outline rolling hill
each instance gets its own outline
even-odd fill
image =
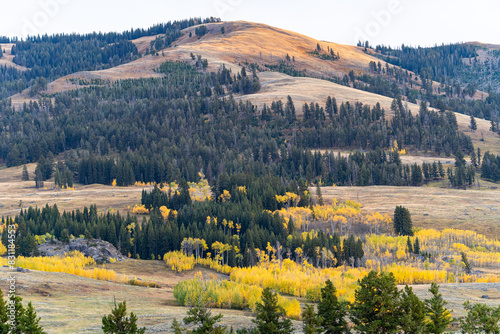
[[[378,101],[390,116],[391,98],[342,85],[323,79],[334,77],[342,77],[352,71],[358,74],[374,75],[369,67],[370,62],[381,61],[369,52],[364,52],[363,48],[322,41],[296,33],[262,24],[241,21],[212,23],[206,24],[208,33],[199,38],[194,34],[198,26],[188,27],[182,31],[182,36],[170,47],[152,54],[148,54],[137,60],[104,70],[78,72],[60,78],[48,84],[45,93],[50,94],[80,88],[79,79],[89,82],[92,78],[113,82],[117,80],[156,77],[162,76],[155,70],[166,60],[189,60],[191,55],[199,55],[208,60],[208,71],[216,71],[222,66],[230,68],[233,73],[239,72],[244,64],[258,64],[260,71],[261,90],[254,94],[235,96],[236,99],[252,102],[261,108],[265,103],[269,105],[276,100],[285,100],[289,94],[295,103],[300,114],[303,103],[315,102],[323,106],[328,96],[336,97],[338,102],[360,102],[374,106]],[[489,131],[490,121],[477,119],[478,129],[475,133],[469,130],[469,116],[456,113],[460,129],[471,136],[475,145],[485,151],[500,152],[500,137]],[[268,67],[283,62],[299,71],[305,71],[308,77],[295,77],[282,73],[271,71]],[[323,51],[330,49],[339,54],[340,59],[334,61],[321,59],[311,53],[319,45]],[[154,35],[133,40],[140,53],[144,54],[159,35]],[[26,102],[35,101],[36,97],[30,97],[27,89],[21,93],[12,96],[12,105],[20,107]],[[420,109],[416,104],[407,103],[408,108],[415,113]],[[15,65],[9,57],[1,60]],[[482,93],[478,91],[474,97],[480,99]],[[287,61],[287,54],[291,60]],[[223,26],[225,31],[221,32]]]

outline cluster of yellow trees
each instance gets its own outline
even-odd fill
[[[136,204],[132,210],[132,213],[135,214],[140,215],[144,215],[149,214],[149,209],[145,208],[145,205],[140,205]]]
[[[224,233],[225,234],[229,233],[230,235],[234,235],[234,231],[238,235],[239,235],[241,228],[241,224],[236,223],[236,225],[233,221],[229,221],[225,219],[224,219],[220,222],[219,223],[217,217],[213,217],[207,216],[206,220],[206,224],[208,225],[213,224],[216,226],[219,224],[223,225]]]
[[[401,155],[406,155],[406,149],[403,149],[399,150],[398,148],[398,144],[396,140],[394,140],[393,143],[393,147],[391,148],[391,152],[398,152],[400,156]]]
[[[75,251],[62,256],[44,257],[26,257],[20,256],[16,258],[16,266],[28,269],[51,272],[55,272],[66,273],[83,277],[101,280],[117,282],[117,274],[112,270],[101,268],[85,269],[86,266],[91,265],[95,265],[95,262],[92,258],[84,256],[81,252]],[[7,265],[7,259],[1,257],[0,262],[3,265]]]
[[[196,263],[196,260],[193,255],[189,256],[185,255],[182,251],[173,251],[165,254],[164,255],[163,259],[171,270],[179,272],[188,271],[193,269]]]
[[[186,306],[195,305],[202,301],[211,307],[233,309],[248,309],[255,310],[256,303],[261,301],[262,288],[256,286],[248,285],[232,281],[223,280],[219,280],[214,277],[204,280],[200,272],[192,279],[179,282],[174,288],[174,296],[180,304]],[[283,307],[288,317],[296,319],[300,318],[301,312],[300,303],[295,299],[289,299],[282,296],[278,296],[278,304]]]
[[[490,239],[473,231],[450,229],[439,231],[432,229],[422,229],[415,232],[414,236],[409,238],[411,244],[415,244],[416,239],[418,238],[421,253],[427,253],[432,254],[437,261],[429,266],[440,268],[445,268],[456,263],[458,266],[461,259],[461,252],[465,253],[469,261],[473,267],[500,267],[500,241]],[[371,235],[366,238],[364,246],[365,256],[369,259],[377,259],[380,263],[399,262],[410,262],[414,263],[417,261],[411,260],[414,256],[408,252],[408,237],[380,235]],[[446,262],[442,259],[446,257]]]
[[[283,196],[276,195],[276,201],[283,203],[288,203],[284,208],[271,213],[277,213],[285,219],[286,225],[292,220],[296,228],[301,231],[309,231],[314,227],[327,229],[331,233],[337,233],[341,235],[352,234],[353,228],[361,226],[369,233],[379,234],[382,233],[390,233],[392,228],[392,220],[388,215],[377,212],[369,214],[363,214],[361,210],[361,204],[357,202],[348,200],[340,204],[335,198],[332,205],[316,205],[312,208],[308,207],[301,207],[289,206],[288,204],[294,204],[297,200],[296,194],[288,193]]]
[[[196,264],[206,267],[221,273],[228,274],[233,270],[233,268],[220,262],[219,260],[213,259],[208,256],[205,258],[200,257],[196,257],[192,254],[187,256],[183,251],[173,251],[165,254],[163,258],[169,268],[174,271],[180,272],[192,270]]]
[[[6,254],[7,250],[7,248],[3,245],[1,241],[0,242],[0,256],[2,256]]]
[[[159,287],[159,285],[153,282],[140,281],[135,278],[131,279],[125,276],[118,277],[115,271],[104,268],[95,267],[91,269],[85,269],[85,267],[95,265],[95,261],[90,257],[86,257],[81,252],[73,251],[62,256],[40,257],[28,257],[20,256],[16,258],[16,266],[27,269],[50,272],[65,273],[82,277],[99,280],[114,282],[145,287]],[[0,258],[0,265],[8,265],[6,258]],[[116,259],[110,258],[112,263],[116,262]]]
[[[449,264],[440,267],[439,264],[424,262],[405,262],[397,263],[388,261],[384,263],[379,260],[368,259],[364,268],[355,268],[344,266],[333,268],[316,268],[305,260],[300,264],[288,259],[281,261],[262,255],[261,260],[257,266],[246,268],[235,268],[231,271],[230,280],[242,284],[259,286],[263,288],[270,287],[280,292],[299,297],[306,297],[311,301],[318,301],[320,297],[320,290],[327,279],[331,279],[335,283],[340,297],[351,302],[354,300],[354,292],[358,281],[368,274],[372,270],[388,272],[393,273],[398,284],[420,284],[456,282],[500,282],[500,277],[496,275],[491,275],[479,277],[466,274],[461,270],[459,276]],[[384,239],[377,236],[378,240]]]

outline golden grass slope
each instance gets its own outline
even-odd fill
[[[16,65],[13,61],[14,57],[11,53],[12,48],[14,44],[12,43],[0,43],[0,50],[5,51],[2,58],[0,58],[0,66],[4,66],[13,67],[19,70],[23,71],[27,70],[27,68],[23,66]]]
[[[285,100],[290,94],[300,114],[302,104],[313,102],[323,105],[329,95],[336,97],[338,102],[361,102],[372,106],[379,102],[390,117],[390,98],[340,85],[320,79],[325,76],[342,76],[352,70],[356,72],[369,73],[368,64],[379,59],[364,52],[362,48],[317,40],[300,34],[262,24],[241,21],[206,24],[209,32],[199,39],[195,33],[196,26],[185,29],[182,36],[172,47],[158,52],[158,55],[147,55],[135,61],[105,70],[79,72],[58,79],[48,84],[47,93],[55,93],[78,88],[73,79],[99,79],[113,81],[125,79],[135,79],[161,76],[154,70],[167,60],[190,60],[190,54],[200,55],[209,61],[209,71],[217,71],[222,64],[231,69],[235,74],[243,63],[258,63],[263,69],[265,64],[276,64],[288,55],[295,58],[294,66],[298,69],[307,69],[307,74],[318,78],[304,77],[291,77],[282,73],[270,72],[259,72],[262,88],[257,94],[235,97],[244,101],[248,100],[262,107],[264,103],[270,104],[274,100]],[[478,131],[469,134],[473,138],[474,144],[483,151],[489,150],[495,153],[500,153],[500,137],[489,131],[490,123],[485,120],[477,119]],[[329,47],[340,54],[340,59],[335,61],[322,60],[308,53],[314,50],[319,42],[324,51]],[[25,91],[12,97],[12,104],[18,108],[25,102],[34,101]],[[138,38],[134,42],[142,54],[150,46],[150,42],[158,36]],[[457,114],[460,131],[468,132],[469,116]],[[414,114],[419,110],[417,105],[407,104]],[[225,27],[225,34],[221,34],[221,27]]]
[[[335,198],[339,200],[351,199],[363,204],[363,210],[369,212],[378,212],[392,216],[396,206],[401,205],[409,209],[412,215],[413,227],[431,228],[440,230],[450,228],[474,231],[492,238],[500,238],[500,232],[500,190],[495,187],[486,190],[483,183],[480,191],[475,189],[464,190],[429,187],[399,187],[381,186],[359,187],[321,187],[322,193],[326,204],[330,203]],[[311,188],[312,192],[316,191]]]
[[[308,73],[320,77],[330,74],[337,75],[347,74],[351,70],[358,72],[368,72],[369,61],[379,61],[379,59],[364,53],[362,48],[317,40],[313,38],[290,31],[273,27],[268,25],[243,21],[227,22],[206,24],[209,33],[198,40],[194,32],[196,27],[186,28],[186,34],[175,43],[179,48],[187,46],[195,48],[200,52],[216,54],[224,60],[233,63],[241,63],[274,64],[281,60],[285,60],[287,53],[291,58],[295,57],[294,66],[299,69],[307,69]],[[340,54],[340,60],[335,61],[323,60],[307,53],[315,50],[318,42],[325,53],[329,47]],[[225,35],[220,32],[221,27],[225,27]],[[193,34],[189,39],[189,32]]]

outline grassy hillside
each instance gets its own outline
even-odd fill
[[[198,270],[180,274],[172,273],[161,261],[138,261],[130,260],[125,263],[117,264],[116,267],[121,267],[122,271],[138,278],[148,277],[144,273],[153,270],[157,276],[161,276],[166,286],[159,289],[138,287],[94,280],[67,274],[32,271],[28,273],[18,273],[17,278],[17,294],[23,298],[24,302],[32,302],[36,309],[38,316],[42,317],[41,324],[48,333],[68,334],[83,333],[102,333],[101,326],[101,317],[111,312],[115,298],[118,303],[126,299],[128,311],[134,312],[138,317],[138,323],[156,333],[169,333],[171,321],[175,318],[179,320],[186,316],[186,308],[179,306],[173,296],[173,286],[180,280],[192,278]],[[251,326],[251,313],[242,311],[220,310],[224,317],[225,323],[236,327]],[[1,282],[0,287],[3,291],[7,291],[6,279],[12,274],[3,268],[0,271]]]
[[[0,66],[14,67],[15,68],[19,70],[23,71],[27,70],[27,68],[16,64],[13,62],[14,57],[11,53],[12,48],[14,44],[12,43],[0,43],[0,50],[4,51],[6,52],[2,55],[4,56],[0,58]]]
[[[244,64],[253,63],[259,65],[260,70],[266,70],[266,65],[275,64],[283,61],[300,71],[306,70],[308,77],[292,77],[282,73],[266,71],[259,73],[262,89],[255,94],[236,96],[237,99],[248,100],[260,107],[276,100],[285,100],[289,94],[293,99],[300,114],[302,103],[316,102],[323,106],[328,96],[335,96],[338,102],[355,101],[374,106],[378,101],[390,116],[391,98],[322,80],[323,77],[341,77],[351,70],[358,74],[373,74],[368,66],[370,62],[380,60],[368,52],[364,52],[362,48],[321,41],[303,35],[262,24],[241,21],[206,24],[209,33],[199,38],[195,34],[196,26],[184,29],[181,38],[174,43],[173,47],[162,50],[153,55],[149,54],[135,61],[104,70],[79,72],[63,77],[49,83],[44,93],[51,94],[83,87],[94,79],[104,82],[113,82],[117,80],[156,77],[162,76],[155,71],[166,60],[189,60],[191,54],[199,55],[208,60],[208,71],[216,71],[223,65],[237,73]],[[489,132],[490,122],[478,118],[478,131],[469,134],[473,139],[475,145],[483,151],[489,150],[496,153],[500,152],[500,136]],[[340,54],[340,59],[334,61],[321,59],[309,53],[315,50],[318,44],[325,50],[332,49]],[[12,104],[19,108],[26,102],[38,100],[29,97],[27,88],[23,93],[14,95],[12,99]],[[157,35],[133,40],[140,53],[144,53]],[[456,114],[461,132],[469,132],[469,116]],[[418,106],[408,102],[408,108],[414,112],[418,112]],[[286,54],[294,60],[286,61]],[[220,32],[223,26],[226,33]]]

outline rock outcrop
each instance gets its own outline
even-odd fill
[[[57,240],[47,242],[38,246],[39,251],[42,256],[61,256],[68,252],[74,251],[78,251],[86,256],[91,257],[98,263],[109,263],[112,257],[118,261],[122,261],[126,259],[113,245],[108,242],[96,239],[86,240],[88,239],[72,239],[67,243],[63,243]]]

